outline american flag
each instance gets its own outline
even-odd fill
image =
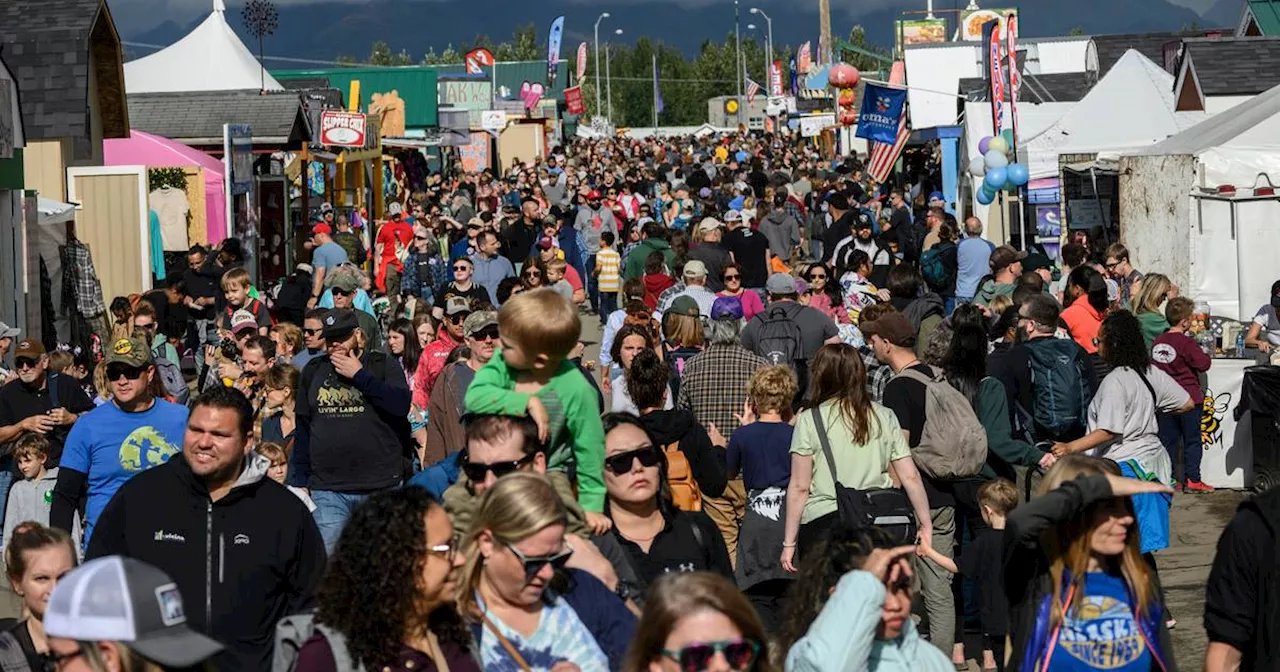
[[[761,89],[760,85],[748,78],[746,80],[747,87],[746,90],[747,101],[749,105],[753,102],[754,98],[759,92]]]
[[[904,104],[896,138],[894,144],[874,142],[869,156],[868,172],[870,177],[878,182],[884,182],[888,176],[906,144],[911,132],[907,122],[907,106]],[[895,61],[890,72],[889,83],[899,85],[905,83],[905,64],[901,61]]]

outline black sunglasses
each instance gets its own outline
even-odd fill
[[[464,264],[458,264],[453,266],[453,271],[460,271],[469,270],[471,266]]]
[[[489,340],[497,340],[499,337],[499,330],[497,326],[489,326],[471,335],[470,338],[478,341]]]
[[[635,460],[639,460],[642,467],[649,468],[657,465],[660,458],[659,454],[653,445],[642,446],[642,447],[608,457],[604,461],[606,468],[618,477],[631,472]]]
[[[555,570],[563,569],[574,551],[568,544],[562,551],[548,556],[527,556],[518,549],[511,542],[502,541],[503,545],[511,551],[524,566],[525,577],[526,583],[531,582],[545,566],[550,565]]]
[[[712,660],[718,653],[722,653],[731,670],[740,671],[750,669],[759,653],[760,646],[757,642],[746,639],[729,640],[695,643],[675,651],[664,649],[662,654],[678,663],[682,672],[701,672],[709,667]]]
[[[419,236],[415,235],[415,240],[418,240],[425,241],[430,239],[426,236]]]
[[[313,336],[317,334],[321,333],[322,329],[316,328],[304,328],[303,333],[307,336]]]
[[[122,376],[129,380],[135,380],[140,378],[146,367],[139,367],[117,362],[108,365],[106,369],[107,380],[113,382],[117,380]]]
[[[38,360],[24,357],[19,357],[14,360],[16,370],[22,370],[28,368],[35,368],[38,363]]]
[[[331,290],[334,295],[349,296],[355,293],[354,290],[350,291],[334,287]]]
[[[465,459],[461,463],[461,469],[469,480],[476,483],[483,482],[486,478],[487,473],[492,472],[497,479],[516,471],[533,461],[537,453],[535,452],[526,455],[517,460],[505,462],[500,462],[489,464],[471,462]]]
[[[738,274],[725,274],[722,279],[726,281],[735,280],[740,280],[741,276]]]

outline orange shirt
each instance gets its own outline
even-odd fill
[[[1088,295],[1081,295],[1067,308],[1062,311],[1061,318],[1066,324],[1073,339],[1089,354],[1098,353],[1098,348],[1095,342],[1099,332],[1103,317],[1088,301]]]

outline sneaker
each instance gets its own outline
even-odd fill
[[[1174,480],[1172,484],[1172,488],[1177,492],[1183,492],[1183,483],[1179,481]]]
[[[1205,493],[1212,492],[1216,489],[1200,481],[1188,479],[1183,489],[1184,491],[1188,492]]]

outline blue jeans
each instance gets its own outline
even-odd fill
[[[1197,405],[1189,411],[1178,414],[1157,413],[1159,436],[1163,445],[1169,453],[1175,478],[1178,459],[1179,445],[1185,462],[1184,480],[1201,481],[1201,461],[1203,452],[1201,434],[1202,405]]]
[[[593,310],[599,312],[599,296],[597,279],[593,275],[597,258],[595,254],[588,254],[585,261],[585,274],[582,280],[587,292],[590,304]]]
[[[811,259],[818,260],[822,259],[824,250],[823,247],[823,240],[816,238],[810,239],[810,249]]]
[[[369,493],[349,493],[320,490],[311,490],[310,495],[316,506],[313,517],[322,537],[327,554],[332,555],[343,528],[353,509],[368,498]]]
[[[610,315],[617,310],[617,306],[618,292],[601,292],[599,295],[599,308],[598,312],[601,325],[605,325]]]

